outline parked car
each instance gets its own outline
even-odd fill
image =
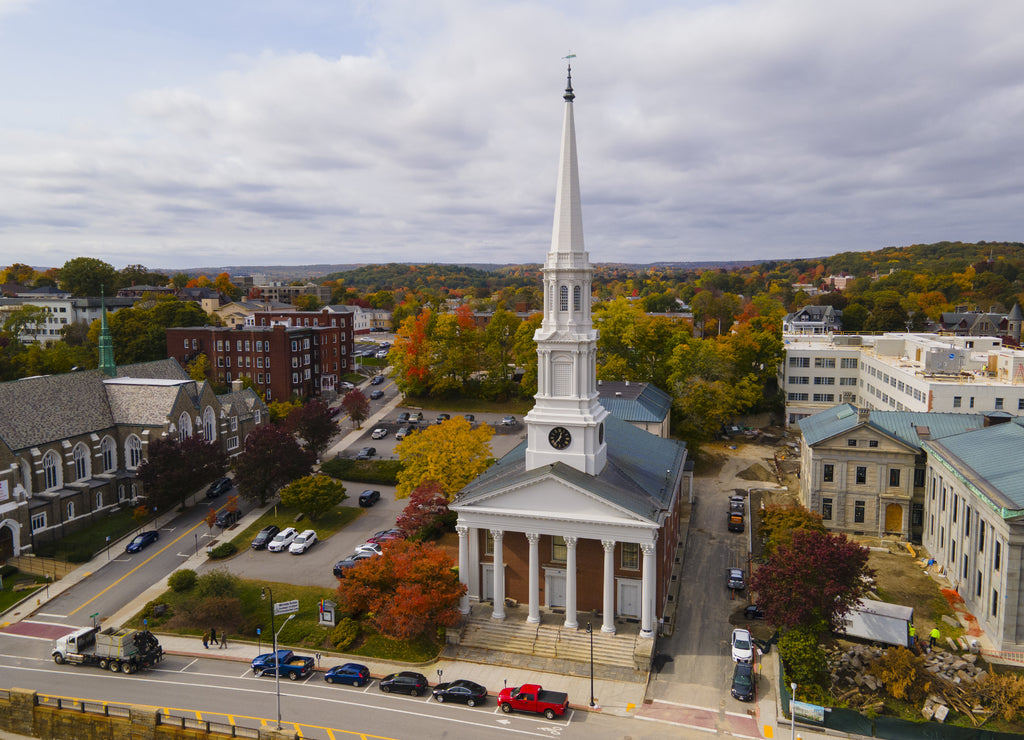
[[[484,703],[487,696],[487,689],[481,685],[468,680],[457,680],[439,684],[434,688],[433,693],[435,700],[439,702],[452,701],[464,703],[471,707]]]
[[[374,543],[381,544],[383,543],[407,538],[407,534],[404,530],[397,528],[390,528],[392,529],[382,530],[376,533],[367,540],[368,543]]]
[[[326,671],[324,677],[325,682],[332,683],[348,684],[360,687],[364,686],[370,679],[370,673],[368,668],[362,664],[354,663],[346,663],[346,664],[335,666]]]
[[[380,690],[385,693],[395,692],[406,693],[418,697],[428,689],[428,683],[426,678],[422,674],[410,671],[402,671],[402,672],[390,674],[382,679],[380,683]]]
[[[372,400],[377,400],[383,398],[384,394],[382,390],[376,389],[369,394],[369,398]]]
[[[350,391],[354,389],[355,385],[348,381],[342,381],[339,385],[340,388],[345,391]]]
[[[744,517],[742,512],[730,511],[727,518],[727,530],[733,532],[744,532]]]
[[[366,460],[370,459],[375,456],[377,450],[373,447],[368,446],[360,449],[356,456],[356,460]]]
[[[385,379],[384,375],[376,375],[371,379],[370,384],[373,385],[378,385],[384,383]]]
[[[267,550],[273,552],[280,552],[287,549],[299,533],[294,527],[288,527],[276,534],[267,547]]]
[[[274,653],[263,654],[258,656],[251,661],[251,667],[254,674],[258,677],[278,674],[294,681],[307,676],[314,671],[315,662],[313,657],[295,655],[292,650],[282,649]]]
[[[753,664],[747,663],[736,663],[734,670],[731,688],[731,695],[735,698],[742,701],[752,701],[754,698],[754,669]]]
[[[233,482],[229,477],[221,477],[211,483],[206,492],[206,499],[212,499],[218,497],[232,488]]]
[[[131,540],[125,548],[125,553],[134,553],[138,552],[159,539],[159,535],[158,531],[146,531],[139,534]]]
[[[408,436],[410,432],[410,428],[407,426],[402,426],[396,433],[395,440],[402,440]]]
[[[732,631],[731,646],[732,658],[734,662],[743,663],[753,662],[754,654],[751,635],[747,629],[737,628]]]
[[[400,424],[404,424],[408,422],[410,417],[409,412],[403,412],[398,415],[396,422]]]
[[[374,354],[377,359],[385,359],[389,353],[389,349],[381,349]]]
[[[445,421],[449,420],[451,418],[450,414],[446,413],[439,413],[436,419],[436,424],[441,424]]]
[[[333,569],[333,573],[336,578],[343,578],[346,571],[356,565],[360,562],[375,557],[375,554],[368,552],[355,554],[336,563]]]
[[[239,510],[224,510],[219,512],[216,518],[215,523],[216,526],[225,529],[232,526],[239,521],[242,516],[242,512]]]
[[[472,424],[475,420],[475,416],[472,414],[463,414],[463,416],[466,420]]]
[[[333,406],[329,408],[329,417],[333,418],[339,415],[342,410],[340,406]]]
[[[288,549],[291,554],[303,554],[317,543],[318,539],[315,531],[311,529],[307,529],[302,532],[293,539]]]
[[[501,424],[503,426],[516,426],[518,422],[516,417],[509,415],[502,417]]]
[[[727,584],[729,589],[740,591],[745,590],[745,580],[743,570],[738,568],[727,568]]]
[[[378,555],[383,555],[383,550],[381,544],[373,542],[368,542],[355,547],[355,554],[364,553],[368,553]]]
[[[265,549],[272,539],[281,529],[275,525],[269,525],[260,531],[254,538],[251,543],[252,549],[258,550]]]
[[[412,412],[409,416],[409,421],[412,425],[420,422],[424,419],[422,412],[416,411],[418,412]]]
[[[745,498],[741,495],[732,495],[729,499],[730,512],[736,512],[743,514],[745,510]]]
[[[755,604],[751,604],[744,608],[744,617],[749,620],[763,620],[765,616],[763,609],[759,606]]]
[[[380,498],[380,491],[376,490],[364,490],[359,496],[359,505],[365,507],[372,507]]]
[[[387,428],[381,427],[379,428],[375,428],[372,432],[370,437],[374,440],[379,440],[387,437],[389,432]]]

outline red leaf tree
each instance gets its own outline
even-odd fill
[[[409,502],[395,523],[410,536],[419,533],[425,537],[435,534],[440,534],[443,528],[443,518],[449,513],[447,496],[439,482],[432,480],[422,482],[410,495]]]
[[[343,396],[340,406],[350,418],[357,429],[361,424],[369,415],[369,401],[359,388],[355,388]]]
[[[459,601],[466,590],[453,569],[453,561],[446,551],[436,545],[405,540],[387,544],[381,556],[362,561],[346,573],[337,590],[340,605],[355,615],[366,617],[373,626],[385,635],[406,640],[425,635],[433,636],[438,626],[453,626],[459,622]]]
[[[287,417],[285,426],[304,441],[307,449],[313,452],[314,456],[319,459],[338,430],[338,423],[331,417],[328,405],[321,400],[315,399],[290,411]]]
[[[293,434],[283,427],[272,424],[264,424],[257,427],[246,437],[243,452],[233,459],[236,485],[243,498],[260,506],[265,505],[267,501],[278,489],[296,479],[309,474],[312,467],[312,453],[302,449]]]
[[[750,587],[758,595],[758,603],[764,610],[768,621],[786,630],[802,626],[817,630],[842,628],[845,616],[856,602],[867,594],[869,586],[865,578],[874,574],[867,566],[869,551],[841,534],[811,530],[794,530],[789,541],[778,545],[766,564],[756,569]]]

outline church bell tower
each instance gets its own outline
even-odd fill
[[[592,268],[584,245],[573,110],[573,94],[570,65],[564,97],[565,107],[551,246],[543,270],[544,304],[543,322],[534,335],[538,353],[538,388],[533,409],[524,417],[527,427],[526,469],[530,470],[560,461],[592,476],[601,473],[607,461],[604,422],[608,413],[599,402],[596,381],[596,348],[598,333],[593,327],[591,311]]]

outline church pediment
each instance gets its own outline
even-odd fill
[[[580,522],[650,525],[654,523],[611,502],[595,493],[552,474],[548,474],[485,492],[479,492],[466,501],[454,503],[450,508],[463,514],[484,513],[549,520],[564,520]]]

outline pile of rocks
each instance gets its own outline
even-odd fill
[[[989,675],[978,663],[978,655],[973,653],[961,655],[936,647],[924,659],[926,671],[934,677],[932,683],[933,693],[929,696],[922,709],[922,714],[927,720],[944,721],[951,706],[958,711],[981,711],[976,707],[972,708],[964,705],[963,685],[984,681]],[[883,686],[881,678],[871,673],[870,666],[873,661],[886,655],[886,649],[859,644],[854,644],[846,648],[838,647],[829,651],[829,665],[833,695],[855,707],[865,708],[879,698],[875,695]]]
[[[984,680],[988,675],[987,671],[977,665],[978,656],[974,653],[961,656],[940,649],[934,649],[925,659],[925,669],[930,673],[945,679],[951,683],[957,685],[964,683],[979,682]]]

